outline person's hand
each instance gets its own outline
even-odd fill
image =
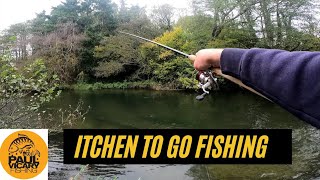
[[[211,67],[216,68],[220,68],[220,59],[223,49],[204,49],[197,52],[194,59],[194,68],[197,70],[201,71],[206,70]]]

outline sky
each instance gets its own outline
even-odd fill
[[[36,17],[36,13],[40,13],[44,10],[48,13],[50,12],[52,7],[59,5],[63,0],[0,0],[0,31],[5,29],[9,27],[10,25],[30,20]],[[189,0],[127,0],[127,5],[134,5],[145,6],[149,9],[154,6],[167,3],[171,5],[176,8],[187,10],[189,4]],[[111,0],[114,2],[119,3],[119,0]]]

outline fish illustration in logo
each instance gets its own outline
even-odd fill
[[[40,153],[36,148],[34,142],[27,136],[22,134],[18,134],[18,138],[15,139],[10,145],[8,150],[10,153],[14,153],[19,152],[19,153],[24,155],[25,156],[33,156],[38,155],[40,158]]]

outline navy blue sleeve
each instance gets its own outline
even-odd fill
[[[221,56],[221,69],[224,74],[228,74],[241,80],[245,84],[253,88],[298,117],[315,126],[320,129],[320,52],[303,52],[305,51],[290,52],[281,50],[263,49],[234,49],[230,48],[224,50]]]

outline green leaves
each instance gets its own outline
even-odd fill
[[[126,6],[126,1],[121,1],[120,8],[110,0],[67,0],[56,7],[48,14],[44,11],[38,14],[36,18],[29,22],[16,24],[12,26],[0,36],[0,42],[1,50],[13,52],[17,61],[27,59],[33,60],[39,58],[43,59],[42,63],[36,61],[33,66],[24,68],[23,74],[19,74],[14,66],[9,63],[3,63],[9,59],[5,55],[1,57],[0,71],[1,83],[6,84],[6,96],[18,88],[24,91],[46,91],[48,86],[57,86],[57,80],[69,84],[79,82],[94,82],[101,81],[105,82],[126,81],[158,81],[164,84],[179,88],[192,88],[194,83],[192,64],[186,65],[183,59],[178,61],[179,56],[173,52],[149,43],[141,45],[142,41],[118,34],[117,30],[133,33],[156,41],[188,53],[193,54],[204,48],[251,48],[255,47],[266,48],[278,48],[292,51],[299,50],[319,51],[320,44],[316,0],[227,0],[191,0],[192,4],[193,15],[187,15],[182,11],[178,14],[176,10],[168,5],[164,5],[153,8],[152,12],[146,13],[146,8],[137,6]],[[32,57],[27,51],[30,44],[32,48]],[[174,14],[180,17],[176,24]],[[46,101],[47,97],[40,100]]]
[[[48,102],[53,99],[61,93],[57,90],[59,83],[59,79],[57,75],[49,75],[43,61],[39,59],[35,61],[31,64],[21,69],[17,69],[11,61],[9,56],[2,56],[0,63],[0,108],[0,120],[11,121],[12,124],[31,118],[32,114],[38,110],[43,103]]]
[[[171,88],[182,89],[186,88],[187,89],[191,89],[195,87],[196,81],[194,77],[194,69],[188,59],[178,57],[180,58],[173,59],[167,62],[161,63],[163,64],[158,64],[154,70],[155,80],[163,83],[170,84]]]
[[[171,88],[176,89],[195,89],[196,87],[195,72],[193,67],[189,60],[178,55],[171,51],[155,45],[150,43],[144,43],[140,48],[141,53],[142,57],[146,59],[145,63],[152,69],[152,79],[165,84]],[[155,41],[186,52],[191,52],[194,47],[195,47],[194,42],[189,39],[189,34],[180,27],[176,27],[171,31],[166,32],[161,36],[155,39]]]
[[[16,41],[17,39],[17,37],[15,36],[10,36],[9,39],[11,41]]]
[[[166,32],[162,35],[154,39],[154,41],[158,42],[165,45],[169,46],[173,48],[178,49],[184,52],[191,53],[191,52],[195,46],[195,45],[189,38],[189,34],[180,27],[175,27],[172,31],[168,31]],[[140,50],[144,58],[151,59],[158,62],[161,62],[169,60],[175,57],[176,55],[174,52],[150,43],[145,43],[141,46]]]

